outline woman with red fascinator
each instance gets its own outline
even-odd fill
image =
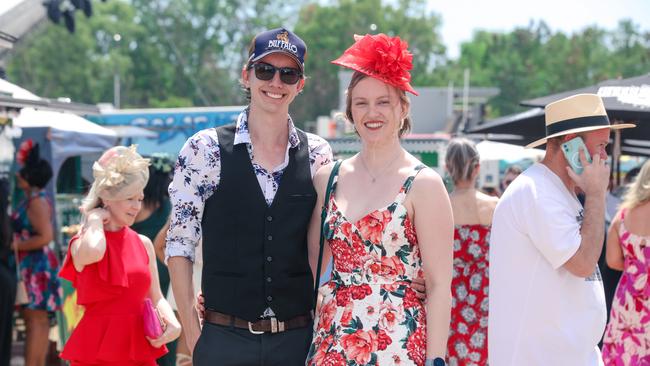
[[[417,95],[409,83],[413,56],[407,49],[407,43],[398,38],[379,34],[354,37],[356,42],[333,63],[355,70],[347,90],[346,116],[360,137],[362,148],[358,154],[343,161],[338,170],[331,164],[319,170],[313,179],[319,197],[309,231],[310,257],[313,269],[318,261],[321,207],[327,208],[324,229],[326,243],[323,252],[323,263],[333,256],[332,279],[319,290],[324,296],[317,309],[313,338],[307,361],[307,365],[444,365],[450,317],[451,297],[453,223],[451,207],[441,177],[401,147],[400,138],[410,128],[408,92]],[[412,285],[413,280],[421,277],[426,279],[426,301],[418,300]],[[329,199],[325,200],[330,174],[332,182]]]

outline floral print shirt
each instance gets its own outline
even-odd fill
[[[177,256],[185,257],[195,262],[195,249],[202,237],[201,222],[205,202],[218,188],[221,170],[220,151],[216,128],[210,128],[198,132],[190,138],[180,150],[169,192],[172,208],[170,226],[167,237],[166,258]],[[284,161],[270,172],[254,161],[254,149],[248,127],[248,108],[238,116],[233,144],[246,144],[248,152],[260,186],[268,205],[272,203],[279,186],[283,173],[289,162],[289,148],[299,147],[300,141],[292,119],[288,116],[289,136]],[[320,167],[332,162],[332,151],[328,143],[321,137],[307,133],[310,164],[312,177]]]

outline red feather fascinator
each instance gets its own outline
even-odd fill
[[[393,38],[381,33],[376,35],[355,36],[355,43],[350,47],[337,59],[331,62],[333,63],[360,72],[377,79],[404,91],[409,92],[417,96],[418,94],[410,84],[413,55],[408,50],[408,43],[395,36]]]

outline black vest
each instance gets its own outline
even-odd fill
[[[257,320],[267,307],[271,307],[280,321],[309,313],[312,308],[313,279],[308,260],[307,230],[316,201],[316,195],[311,176],[307,137],[302,131],[298,131],[300,146],[289,149],[289,162],[283,173],[279,187],[271,206],[267,205],[256,176],[245,144],[233,145],[235,124],[217,128],[221,166],[219,185],[213,195],[206,200],[202,220],[203,244],[203,265],[202,286],[206,308],[252,321]]]

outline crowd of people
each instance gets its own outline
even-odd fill
[[[462,365],[650,365],[650,248],[650,159],[629,186],[606,236],[606,261],[611,268],[622,271],[608,323],[602,279],[597,265],[605,240],[605,205],[610,174],[606,150],[612,129],[635,127],[628,124],[610,124],[600,96],[585,94],[572,96],[546,106],[546,137],[529,146],[547,145],[544,159],[525,170],[514,166],[505,171],[499,199],[477,189],[481,160],[473,140],[452,138],[445,154],[445,168],[453,186],[448,193],[442,177],[400,146],[400,138],[410,130],[410,107],[412,55],[403,39],[382,34],[355,36],[354,43],[332,63],[354,72],[346,91],[346,117],[361,141],[361,151],[348,159],[336,161],[326,140],[296,128],[289,114],[290,105],[305,86],[306,45],[295,33],[280,27],[260,33],[252,40],[240,80],[249,102],[234,124],[199,131],[185,143],[175,164],[168,156],[141,157],[135,146],[110,148],[93,164],[93,181],[81,208],[83,220],[60,266],[52,250],[52,208],[43,189],[53,175],[48,163],[39,156],[38,146],[28,142],[17,154],[22,167],[15,177],[25,198],[6,218],[8,188],[0,184],[0,318],[0,365],[8,365],[14,304],[18,304],[26,325],[25,365],[44,366],[51,315],[61,307],[60,277],[71,281],[85,312],[59,355],[73,365],[423,365],[427,366]],[[330,278],[320,287],[319,279],[330,259],[333,263]],[[604,333],[602,355],[598,345]]]

